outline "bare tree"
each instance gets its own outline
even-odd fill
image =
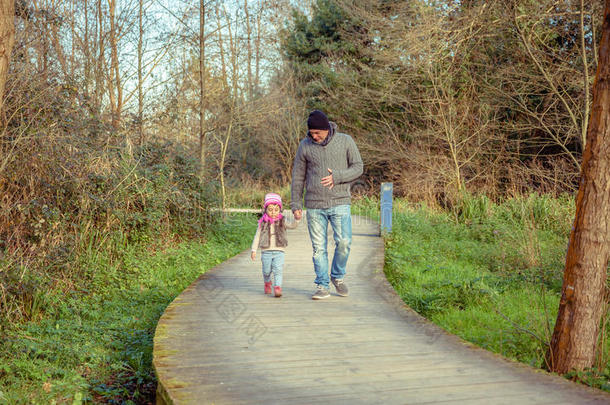
[[[224,12],[227,18],[226,28],[227,28],[229,43],[229,47],[231,54],[230,60],[231,72],[231,82],[230,87],[232,91],[231,97],[235,99],[239,96],[240,87],[238,81],[240,77],[239,70],[239,49],[237,33],[237,19],[232,19],[229,13],[227,12],[225,3],[223,4]]]
[[[103,15],[102,0],[97,0],[96,9],[96,40],[95,47],[96,51],[95,60],[95,81],[94,104],[94,108],[97,113],[99,113],[101,109],[105,84],[105,75],[104,73],[106,68],[105,61],[105,43],[104,20]]]
[[[584,96],[584,105],[582,113],[583,118],[583,122],[581,126],[581,141],[584,149],[586,146],[586,135],[590,111],[589,69],[589,65],[587,56],[586,35],[584,18],[585,16],[585,4],[584,0],[580,0],[580,5],[580,45],[582,58],[583,68]]]
[[[248,7],[248,0],[244,0],[245,25],[246,25],[246,40],[247,57],[246,55],[247,63],[247,81],[246,85],[248,98],[252,99],[253,93],[253,85],[252,62],[253,57],[252,46],[252,26],[251,22],[250,11]]]
[[[137,70],[138,84],[137,88],[138,92],[138,111],[137,115],[138,125],[138,141],[140,146],[142,146],[144,142],[143,121],[143,102],[144,104],[143,95],[143,71],[142,73],[143,65],[143,42],[144,38],[143,19],[143,6],[144,0],[138,0],[138,40],[137,55],[138,59],[137,66]]]
[[[205,57],[205,38],[206,40],[205,29],[206,5],[204,0],[200,0],[199,11],[199,84],[200,88],[199,111],[199,156],[201,167],[201,177],[203,180],[205,176],[206,164],[205,155],[206,151],[205,146],[205,136],[206,132],[205,125],[206,119],[205,115],[206,103],[205,72],[206,68]]]
[[[123,90],[119,64],[118,44],[119,36],[116,11],[116,0],[107,0],[108,4],[110,29],[109,34],[109,42],[111,57],[107,83],[108,85],[108,92],[112,117],[112,124],[115,128],[119,126],[121,119],[123,104]]]
[[[593,98],[592,111],[587,133],[587,141],[582,164],[581,181],[576,200],[576,215],[570,238],[567,256],[559,311],[547,358],[551,370],[560,373],[565,373],[574,369],[581,370],[594,364],[602,314],[605,307],[604,301],[608,263],[610,256],[610,177],[610,0],[606,0],[601,40],[599,48],[599,63],[593,88]]]
[[[229,87],[228,80],[227,67],[225,53],[225,47],[223,39],[222,26],[222,22],[220,12],[220,2],[217,2],[215,8],[216,12],[217,30],[216,28],[217,36],[217,44],[218,48],[221,67],[221,72],[220,74],[224,82],[224,87],[227,88]]]
[[[258,10],[256,17],[256,35],[254,47],[255,47],[255,67],[254,84],[254,88],[257,92],[259,90],[260,82],[260,70],[261,58],[262,36],[262,29],[261,25],[263,18],[264,8],[262,3]]]
[[[303,100],[297,96],[296,84],[293,77],[285,77],[282,81],[271,87],[265,99],[260,101],[261,105],[266,103],[267,107],[261,106],[260,111],[270,110],[266,125],[262,125],[261,141],[267,145],[269,152],[265,163],[270,166],[269,169],[273,172],[279,173],[278,180],[286,183],[290,182],[294,156],[305,130],[303,117],[306,110]]]
[[[75,43],[77,40],[80,45],[83,59],[82,66],[83,64],[84,96],[88,100],[91,95],[92,73],[94,64],[92,58],[91,51],[92,41],[90,31],[89,4],[89,0],[84,0],[83,5],[83,13],[84,17],[83,21],[84,27],[82,28],[83,32],[82,37],[75,33]]]
[[[531,9],[518,13],[518,7],[514,7],[514,24],[527,55],[539,72],[542,79],[543,86],[550,94],[546,108],[541,112],[532,108],[520,96],[519,101],[525,113],[538,123],[540,127],[556,145],[560,146],[578,170],[580,166],[579,155],[569,148],[569,143],[578,138],[583,148],[585,144],[584,134],[587,130],[581,127],[581,122],[587,122],[581,118],[588,114],[588,100],[576,99],[569,94],[564,85],[567,76],[565,66],[558,67],[553,58],[545,49],[546,45],[539,32],[543,21],[548,18],[550,13],[533,13]],[[588,65],[586,61],[586,49],[583,42],[582,54],[584,59],[585,94],[588,98]],[[584,42],[585,31],[583,22],[580,35]],[[564,111],[566,115],[552,113],[559,110]],[[562,123],[568,120],[572,124],[568,126]],[[581,8],[581,19],[585,10]],[[561,125],[564,130],[558,130]],[[531,91],[531,86],[527,91]]]
[[[14,28],[15,8],[15,4],[14,0],[0,0],[0,114],[2,110],[4,90],[11,54],[14,42],[15,26]]]

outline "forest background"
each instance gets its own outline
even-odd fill
[[[93,252],[104,251],[110,262],[121,261],[119,252],[130,244],[143,243],[152,251],[170,242],[208,237],[217,220],[209,208],[240,203],[257,209],[265,190],[281,190],[286,197],[294,152],[305,131],[305,120],[310,109],[320,108],[359,144],[366,170],[357,184],[359,194],[377,195],[379,182],[392,181],[397,195],[408,201],[454,211],[464,207],[464,199],[475,194],[496,203],[534,194],[571,199],[578,186],[581,157],[584,149],[603,12],[601,2],[590,0],[491,1],[465,0],[320,0],[296,4],[288,0],[196,1],[132,0],[16,0],[14,41],[0,111],[0,267],[0,307],[3,327],[43,319],[62,293],[87,294],[100,268],[83,265]]]

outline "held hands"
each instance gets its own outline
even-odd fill
[[[254,251],[252,251],[251,254],[251,260],[255,260],[256,256],[256,252]]]
[[[328,169],[329,175],[322,178],[321,180],[321,184],[326,187],[330,187],[328,188],[331,189],[334,187],[334,182],[332,174],[332,171],[329,167]]]
[[[296,221],[300,221],[302,217],[302,210],[299,209],[299,210],[294,211],[293,214]]]

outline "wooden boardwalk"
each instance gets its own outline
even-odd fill
[[[354,217],[353,240],[346,281],[350,289],[350,297],[333,296],[323,301],[311,301],[314,277],[310,242],[305,223],[290,231],[283,285],[284,297],[264,296],[260,260],[252,262],[247,251],[221,264],[201,277],[189,287],[169,306],[160,320],[155,334],[153,363],[158,377],[157,403],[196,404],[435,404],[439,403],[472,404],[610,404],[610,395],[505,359],[467,344],[430,323],[405,306],[386,280],[383,271],[383,241],[377,236],[378,224],[359,217]]]

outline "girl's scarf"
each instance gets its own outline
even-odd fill
[[[283,218],[282,214],[280,212],[279,214],[276,218],[272,218],[265,212],[261,219],[260,218],[258,222],[259,226],[262,222],[267,222],[272,224],[278,221]]]

